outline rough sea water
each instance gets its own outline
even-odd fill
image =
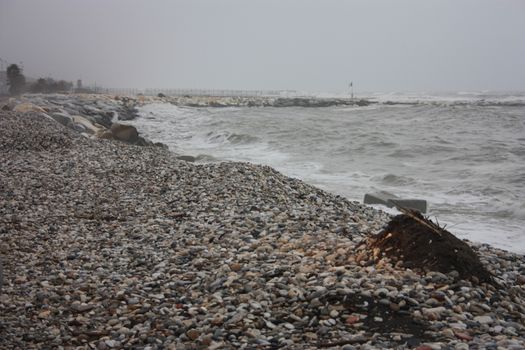
[[[525,95],[487,95],[460,93],[446,96],[394,94],[370,96],[379,101],[393,101],[397,104],[375,104],[364,107],[295,108],[199,108],[179,107],[169,104],[150,104],[141,108],[140,117],[133,122],[146,137],[166,144],[174,151],[180,154],[197,156],[200,162],[219,161],[243,161],[269,165],[289,176],[298,178],[328,191],[362,202],[365,193],[383,190],[391,192],[401,197],[425,199],[429,202],[429,215],[457,236],[525,254],[525,103]]]

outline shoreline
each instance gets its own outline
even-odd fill
[[[470,242],[489,271],[503,280],[504,288],[455,279],[453,274],[413,271],[383,259],[374,262],[372,253],[359,245],[384,227],[390,216],[282,175],[270,167],[243,163],[194,164],[176,159],[177,155],[161,147],[131,145],[113,140],[95,139],[97,133],[80,132],[55,121],[52,110],[31,109],[31,113],[0,112],[2,218],[0,252],[4,261],[4,285],[0,293],[0,336],[9,348],[76,346],[100,349],[134,347],[191,349],[198,348],[349,348],[415,348],[424,344],[439,349],[448,346],[458,349],[484,345],[521,349],[525,340],[525,256]],[[99,111],[85,117],[118,110],[106,99],[92,98]]]

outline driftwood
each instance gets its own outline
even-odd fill
[[[458,271],[458,278],[471,280],[475,282],[484,282],[497,284],[494,278],[486,269],[481,262],[477,254],[469,245],[423,215],[419,211],[408,209],[393,202],[397,209],[403,213],[393,218],[382,232],[367,241],[367,247],[380,253],[377,257],[387,256],[394,261],[402,262],[407,267],[420,269],[424,271],[438,271],[444,273]]]
[[[401,206],[402,205],[397,204],[395,200],[391,200],[391,201],[399,211],[421,224],[427,227],[435,233],[441,237],[445,227],[441,227],[436,223],[432,222],[428,217],[424,217],[421,213],[416,210],[406,208]]]

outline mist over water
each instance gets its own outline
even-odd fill
[[[458,104],[449,99],[438,103],[443,97],[427,96],[426,102],[416,105],[373,105],[366,107],[298,108],[185,108],[167,104],[153,104],[144,106],[140,111],[141,117],[133,122],[146,137],[166,144],[176,153],[198,156],[201,161],[245,161],[272,166],[287,175],[298,178],[331,192],[361,202],[365,193],[382,190],[390,191],[400,196],[425,199],[429,201],[430,209],[429,215],[434,216],[453,233],[465,238],[521,253],[525,252],[525,138],[525,107],[512,105],[484,106],[468,101]],[[508,96],[496,96],[502,101],[508,101]]]

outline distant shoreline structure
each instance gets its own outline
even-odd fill
[[[107,88],[96,86],[86,88],[96,93],[100,93],[120,95],[138,95],[155,96],[161,94],[168,96],[191,96],[214,97],[317,97],[318,93],[310,92],[303,92],[295,90],[261,90],[239,89],[202,89],[180,88],[170,88],[166,89],[152,88],[145,89],[131,88]]]
[[[414,105],[447,105],[456,106],[473,105],[491,107],[505,106],[510,107],[525,107],[525,93],[509,98],[497,95],[487,96],[480,95],[475,97],[462,98],[463,94],[458,93],[454,96],[441,95],[388,94],[379,95],[374,93],[365,93],[361,96],[352,98],[350,95],[342,93],[337,94],[306,92],[291,90],[239,90],[217,89],[125,89],[115,88],[89,87],[88,89],[91,93],[134,97],[139,96],[159,98],[161,102],[166,102],[181,106],[198,107],[321,107],[344,106],[355,106],[364,107],[372,105]]]
[[[492,106],[525,107],[525,92],[452,92],[448,93],[404,92],[393,93],[363,92],[359,96],[353,95],[349,92],[321,92],[290,90],[255,90],[225,89],[151,88],[146,89],[130,88],[109,88],[97,86],[89,86],[84,89],[90,93],[135,97],[136,96],[161,97],[170,100],[177,100],[181,105],[212,106],[274,106],[276,100],[279,106],[299,106],[316,107],[346,105],[366,106],[375,104],[382,105],[453,105],[458,106],[463,105]]]
[[[63,94],[85,94],[121,96],[125,98],[154,99],[158,102],[168,102],[179,106],[196,107],[339,107],[364,107],[373,105],[384,106],[399,106],[403,105],[416,106],[422,105],[451,106],[464,106],[471,105],[487,107],[525,107],[525,92],[465,92],[443,93],[392,92],[388,93],[364,92],[358,97],[342,92],[314,92],[291,90],[246,90],[224,89],[184,89],[180,88],[166,89],[110,88],[98,86],[86,86],[79,89],[73,89]]]
[[[101,94],[145,98],[159,98],[164,102],[172,103],[179,106],[200,107],[320,107],[343,106],[367,106],[378,102],[363,98],[351,98],[348,96],[339,97],[321,96],[315,93],[300,92],[292,90],[238,90],[216,89],[126,89],[94,87],[85,88],[92,93],[97,94]]]

